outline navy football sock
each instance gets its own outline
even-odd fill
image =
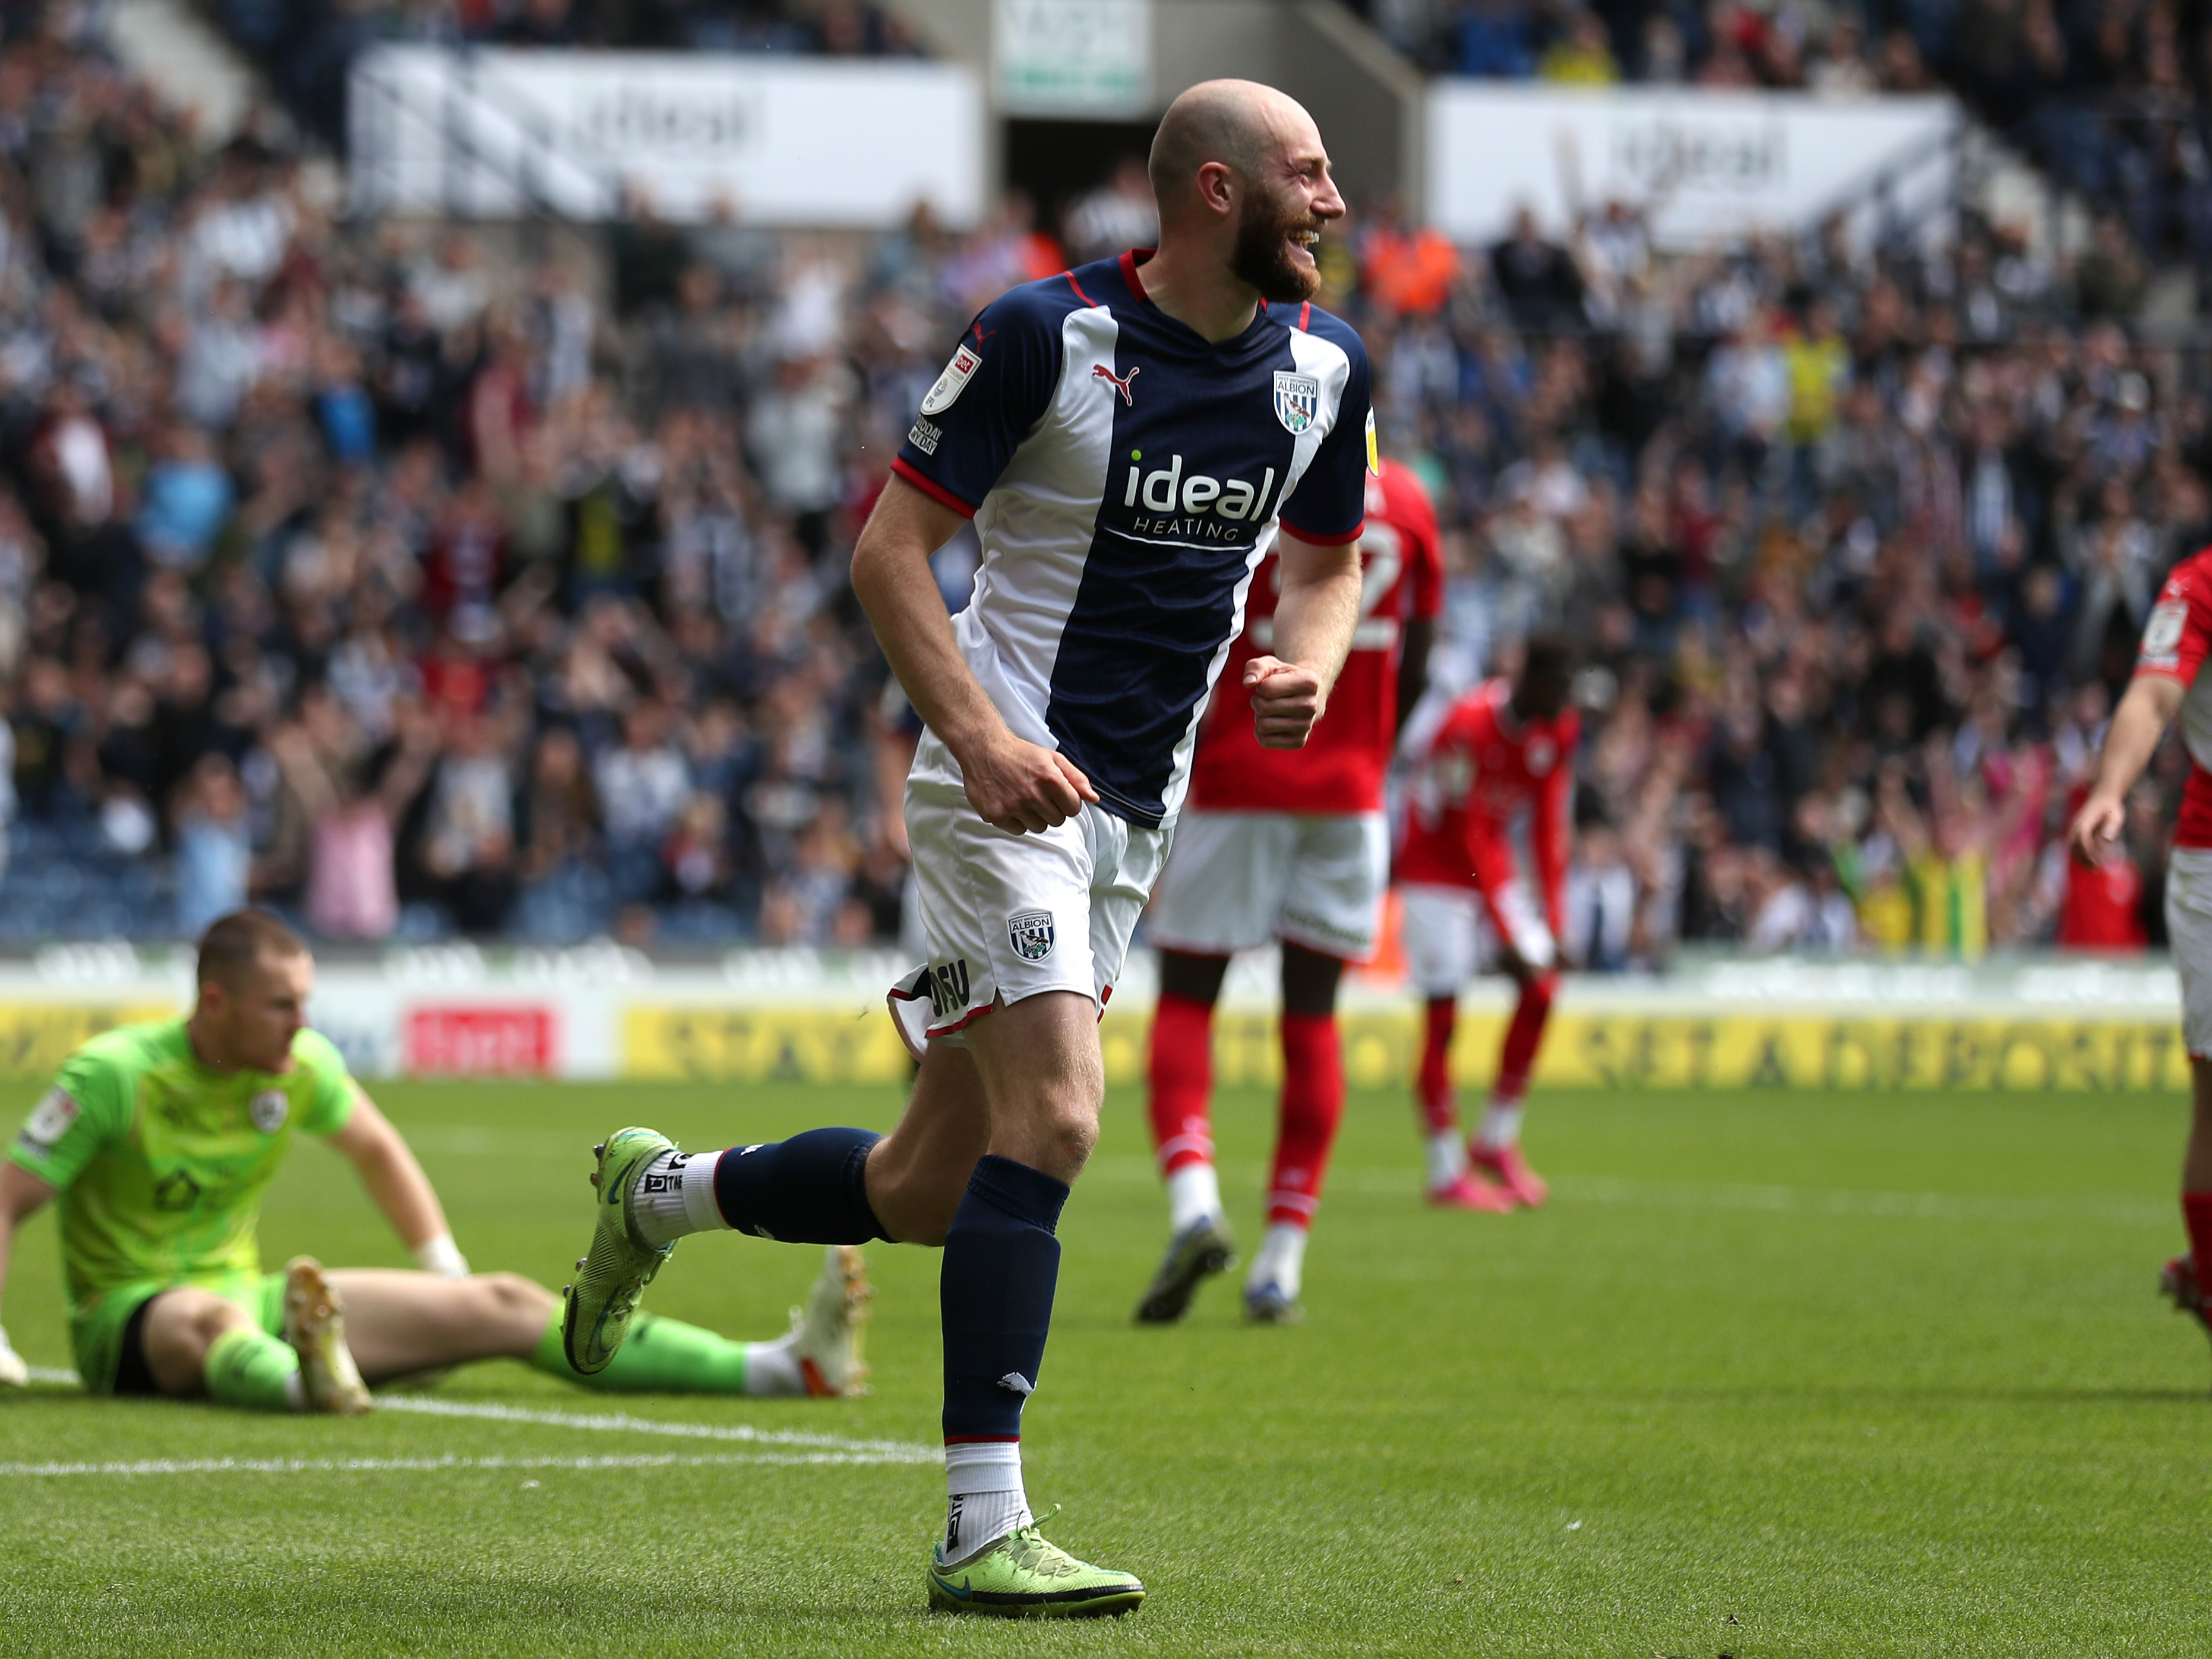
[[[1023,1402],[1036,1385],[1050,1323],[1060,1255],[1054,1229],[1070,1188],[1039,1171],[1004,1158],[987,1155],[979,1161],[945,1238],[940,1281],[945,1384],[943,1429],[947,1442],[1018,1439]]]
[[[728,1149],[717,1161],[714,1179],[714,1199],[728,1224],[739,1231],[781,1242],[825,1244],[857,1244],[887,1237],[866,1199],[865,1170],[868,1152],[881,1136],[856,1128],[825,1128],[801,1133],[782,1142]]]

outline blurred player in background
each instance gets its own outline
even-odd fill
[[[1203,1279],[1230,1266],[1235,1249],[1224,1218],[1210,1132],[1211,1024],[1223,979],[1233,953],[1280,940],[1284,1073],[1265,1238],[1250,1269],[1244,1297],[1249,1318],[1279,1323],[1297,1314],[1304,1249],[1344,1104],[1345,1082],[1334,1004],[1343,964],[1372,954],[1389,872],[1382,785],[1398,731],[1424,684],[1430,640],[1442,599],[1443,568],[1435,513],[1415,474],[1394,462],[1367,482],[1360,616],[1352,649],[1323,718],[1304,750],[1264,749],[1257,740],[1241,685],[1244,663],[1272,649],[1278,566],[1273,556],[1260,568],[1247,607],[1248,620],[1200,730],[1188,804],[1147,918],[1160,957],[1160,994],[1150,1042],[1150,1121],[1170,1203],[1170,1243],[1136,1314],[1143,1323],[1179,1321]]]
[[[1432,1205],[1497,1212],[1542,1204],[1547,1191],[1519,1149],[1524,1098],[1554,995],[1565,909],[1573,769],[1580,717],[1569,706],[1572,653],[1565,640],[1541,635],[1527,641],[1517,672],[1481,683],[1458,700],[1431,739],[1409,794],[1409,812],[1397,863],[1409,976],[1425,1003],[1425,1043],[1416,1091],[1428,1135],[1428,1199]],[[1461,989],[1492,958],[1516,981],[1519,1000],[1506,1030],[1488,1105],[1474,1141],[1462,1144],[1449,1060]],[[1514,842],[1524,834],[1529,869],[1524,875]]]
[[[2181,984],[2184,1037],[2192,1068],[2193,1113],[2181,1170],[2181,1206],[2189,1250],[2165,1264],[2160,1290],[2182,1311],[2212,1333],[2201,1273],[2212,1257],[2212,678],[2201,673],[2212,644],[2212,548],[2184,562],[2169,574],[2145,625],[2134,677],[2109,723],[2094,784],[2069,829],[2070,850],[2085,871],[2100,872],[2116,854],[2126,825],[2129,794],[2178,711],[2191,764],[2175,827],[2164,905],[2173,960]]]
[[[585,1378],[562,1358],[557,1298],[547,1289],[512,1273],[470,1274],[429,1182],[401,1135],[358,1088],[333,1045],[304,1025],[313,962],[301,940],[271,916],[246,910],[216,920],[199,943],[197,1001],[191,1017],[117,1029],[89,1041],[66,1060],[0,1166],[0,1288],[16,1229],[57,1196],[72,1345],[83,1387],[97,1395],[205,1395],[239,1407],[355,1413],[371,1407],[365,1384],[485,1358],[511,1357],[573,1382],[615,1390],[840,1395],[860,1391],[858,1329],[867,1291],[858,1251],[832,1252],[803,1320],[780,1342],[744,1344],[668,1319],[635,1332],[624,1365]],[[261,1273],[256,1232],[263,1194],[301,1131],[324,1138],[348,1160],[422,1270],[324,1270],[310,1257],[295,1258],[283,1274]],[[29,1374],[0,1332],[0,1380],[21,1386]]]

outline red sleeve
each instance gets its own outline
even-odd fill
[[[1408,619],[1431,620],[1441,615],[1443,601],[1444,574],[1437,520],[1425,488],[1411,469],[1393,465],[1387,475],[1391,517],[1405,537],[1411,586]]]
[[[2186,684],[2192,684],[2212,645],[2212,584],[2209,584],[2199,556],[2175,570],[2166,583],[2146,622],[2135,672],[2171,677]]]

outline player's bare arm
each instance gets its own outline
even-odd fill
[[[0,1301],[3,1301],[14,1237],[21,1224],[56,1194],[54,1188],[13,1164],[0,1162]],[[0,1384],[21,1387],[29,1382],[27,1366],[14,1352],[3,1328],[0,1326]]]
[[[2123,831],[2126,817],[2125,797],[2153,756],[2166,725],[2179,709],[2188,690],[2182,681],[2164,674],[2145,672],[2134,678],[2111,720],[2093,788],[2070,827],[2068,842],[2076,859],[2093,866]]]
[[[1035,832],[1059,825],[1097,798],[1084,772],[1054,750],[1016,738],[976,680],[957,647],[947,609],[929,568],[929,558],[961,527],[960,515],[894,476],[879,500],[855,547],[850,580],[891,666],[917,711],[958,761],[969,799],[982,819],[1012,833]]]
[[[1246,666],[1243,683],[1250,690],[1258,739],[1263,747],[1300,749],[1325,708],[1328,696],[1350,651],[1361,601],[1361,573],[1358,544],[1316,546],[1284,532],[1279,544],[1283,586],[1275,613],[1276,655],[1255,657]]]
[[[459,1277],[467,1270],[452,1241],[449,1227],[432,1186],[405,1140],[366,1094],[356,1089],[353,1109],[345,1124],[329,1138],[329,1144],[349,1161],[376,1206],[425,1269]]]

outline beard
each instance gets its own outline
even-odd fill
[[[1230,267],[1233,274],[1270,303],[1296,303],[1310,300],[1322,287],[1318,266],[1304,267],[1294,263],[1287,237],[1301,228],[1319,232],[1322,222],[1305,213],[1287,208],[1279,202],[1255,196],[1248,198],[1242,210]]]

